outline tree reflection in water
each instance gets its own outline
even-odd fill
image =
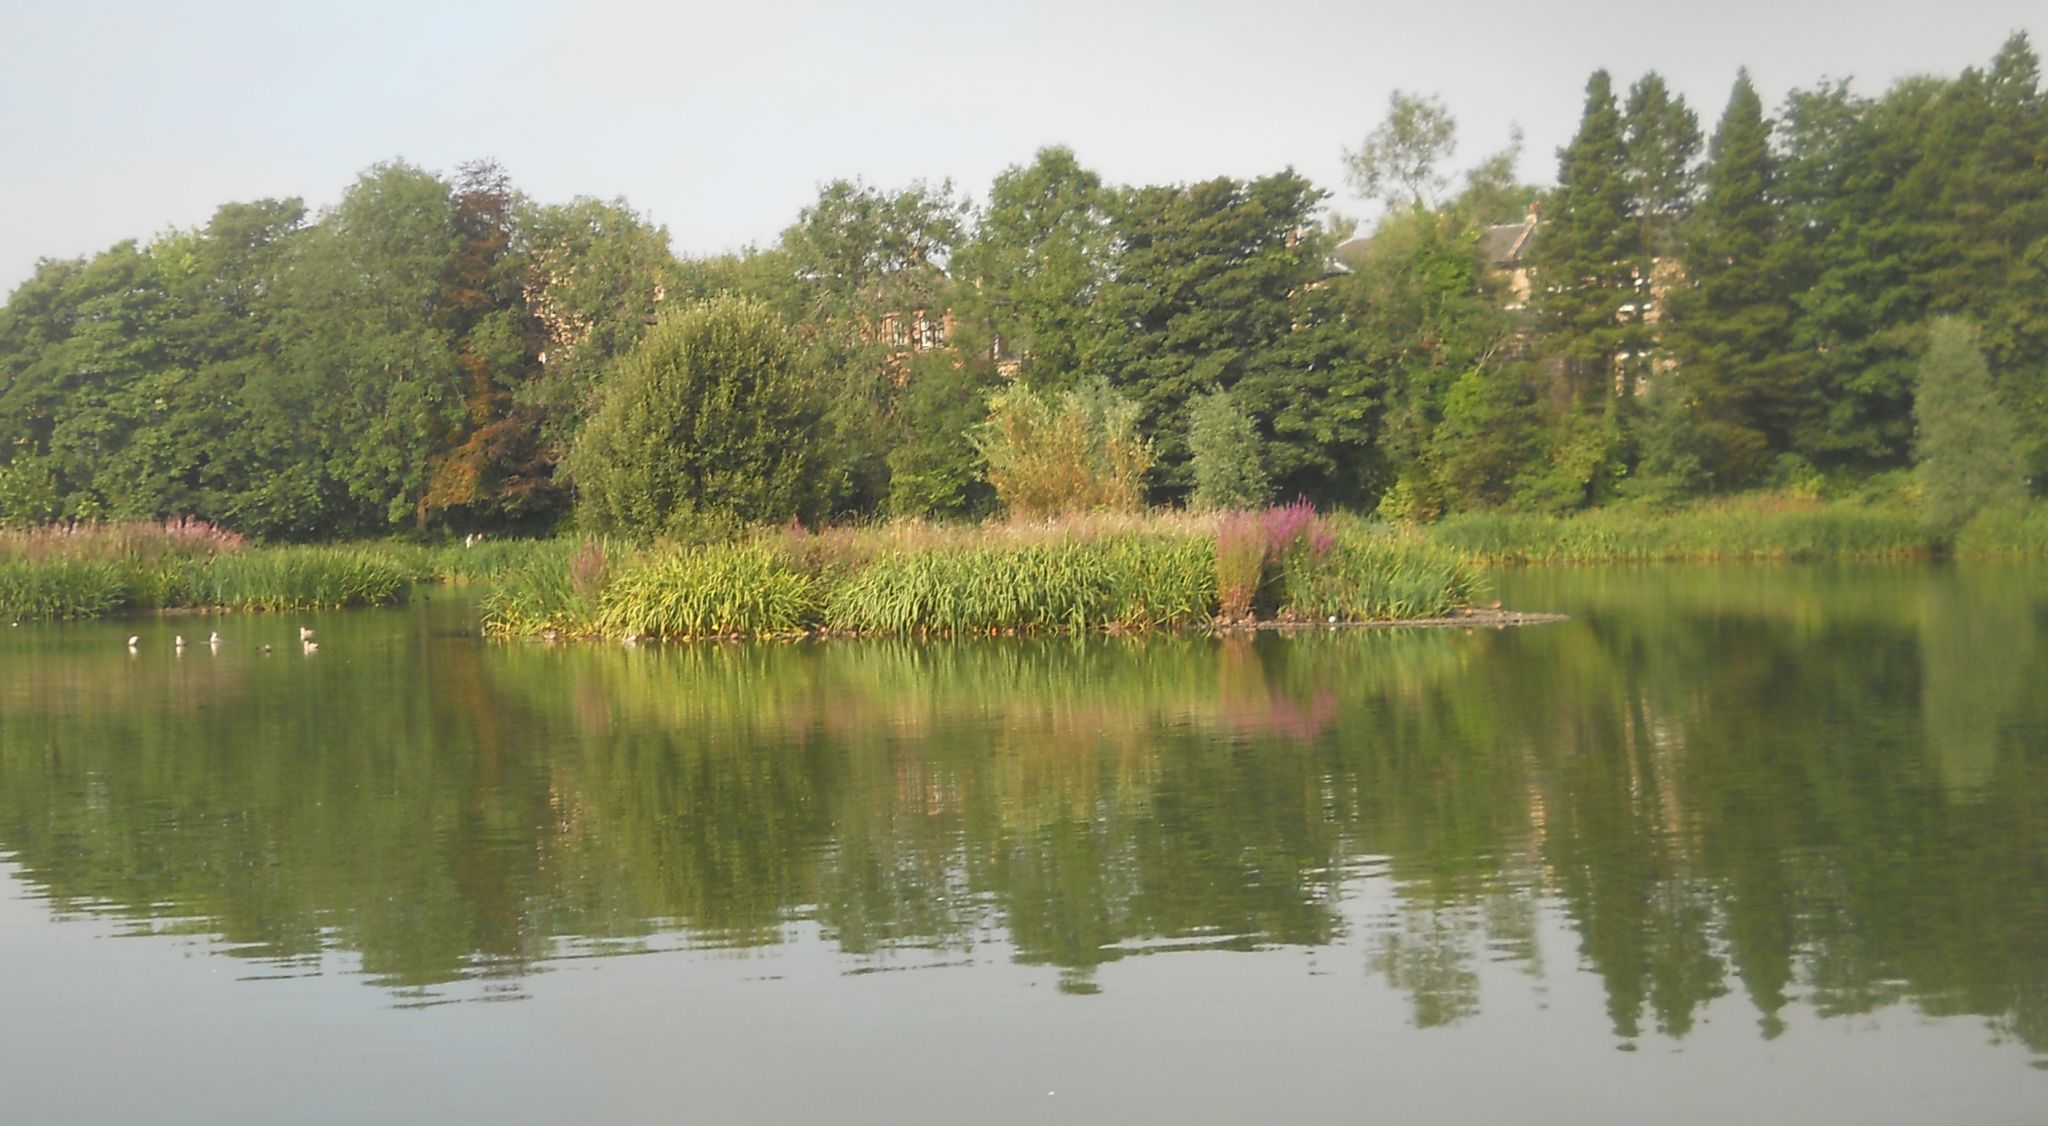
[[[1687,568],[1530,572],[1506,578],[1516,604],[1571,610],[1572,622],[1517,632],[1333,632],[1246,637],[549,648],[490,645],[433,633],[434,611],[346,617],[321,627],[337,660],[130,662],[87,627],[9,632],[0,665],[0,842],[53,907],[205,929],[246,957],[289,965],[348,950],[376,983],[411,991],[485,974],[514,979],[573,949],[619,950],[660,940],[734,949],[787,942],[812,926],[849,956],[884,964],[903,951],[995,949],[1061,970],[1065,990],[1096,991],[1104,963],[1161,950],[1360,944],[1370,970],[1411,997],[1418,1026],[1481,1016],[1480,958],[1556,973],[1538,938],[1546,912],[1569,920],[1579,965],[1600,977],[1614,1034],[1685,1036],[1711,1000],[1737,990],[1772,1037],[1795,1001],[1843,1015],[1908,1000],[1930,1014],[1975,1013],[2040,1051],[2048,1038],[2048,718],[2039,567],[1972,568]],[[1343,909],[1365,881],[1385,881],[1397,909],[1360,920]]]

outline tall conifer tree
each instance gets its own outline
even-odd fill
[[[1581,403],[1598,403],[1608,387],[1615,358],[1627,335],[1620,321],[1622,306],[1634,300],[1632,273],[1640,243],[1629,220],[1629,190],[1621,119],[1607,71],[1599,70],[1589,79],[1581,124],[1572,142],[1560,154],[1560,187],[1553,197],[1536,248],[1539,282],[1538,309],[1547,333],[1550,354],[1560,363],[1572,396]]]
[[[1640,251],[1646,256],[1668,256],[1676,250],[1680,227],[1693,205],[1695,193],[1694,164],[1700,151],[1701,135],[1697,117],[1681,96],[1673,95],[1659,75],[1652,71],[1632,86],[1627,101],[1624,122],[1624,139],[1631,211],[1637,222]]]
[[[1670,345],[1678,364],[1669,381],[1671,393],[1682,396],[1702,439],[1711,485],[1724,489],[1762,481],[1772,455],[1786,451],[1806,398],[1792,341],[1791,287],[1797,279],[1796,245],[1786,236],[1783,211],[1776,195],[1779,171],[1770,146],[1772,128],[1746,70],[1740,73],[1711,144],[1709,161],[1702,173],[1704,191],[1684,241],[1683,261],[1688,282],[1670,296],[1674,325]]]

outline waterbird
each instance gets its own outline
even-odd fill
[[[209,646],[217,648],[222,642],[222,637],[216,630],[210,634],[208,641]]]
[[[307,654],[313,654],[318,652],[319,648],[319,644],[315,641],[307,640],[302,643],[303,651]]]
[[[187,645],[186,639],[181,635],[176,635],[174,639],[174,645],[176,649],[183,650]]]
[[[140,640],[139,635],[131,635],[126,642],[129,649],[133,650],[138,648]]]
[[[272,650],[272,646],[268,644],[264,644],[259,647],[259,653],[266,656],[271,654]]]
[[[315,633],[313,629],[305,627],[299,627],[299,639],[303,642],[309,642],[313,640]]]

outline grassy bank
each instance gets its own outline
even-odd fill
[[[906,522],[865,528],[763,533],[743,543],[638,549],[592,542],[550,557],[536,557],[502,577],[483,603],[486,629],[502,635],[697,637],[818,633],[888,635],[1132,631],[1257,620],[1378,620],[1440,616],[1472,601],[1479,581],[1474,567],[1417,535],[1351,519],[1320,517],[1304,507],[1204,518],[1179,514],[953,528]]]
[[[1792,497],[1761,495],[1706,502],[1673,512],[1620,507],[1563,515],[1476,513],[1453,516],[1427,528],[1431,540],[1482,563],[1591,563],[1677,561],[1805,561],[1953,556],[1967,558],[2048,555],[2048,501],[1986,512],[1953,533],[1927,525],[1906,497],[1875,501],[1819,501]]]
[[[167,524],[82,525],[0,533],[0,616],[10,621],[88,618],[123,612],[180,609],[268,610],[279,611],[385,604],[398,600],[410,576],[404,564],[375,549],[336,547],[250,547],[235,535],[192,521]]]
[[[1472,559],[1490,563],[1576,563],[1747,560],[1805,560],[1926,556],[1936,553],[1940,543],[1911,510],[1902,506],[1789,501],[1772,498],[1750,498],[1705,504],[1671,513],[1621,508],[1592,510],[1563,516],[1477,512],[1450,517],[1429,528],[1431,539]]]

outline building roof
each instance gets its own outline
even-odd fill
[[[1509,268],[1522,264],[1538,229],[1537,214],[1532,211],[1527,218],[1519,223],[1491,225],[1480,232],[1480,249],[1489,263],[1498,267]]]
[[[1538,229],[1538,215],[1532,211],[1528,217],[1519,222],[1493,225],[1480,229],[1479,247],[1487,263],[1495,267],[1511,269],[1524,264]],[[1372,235],[1360,235],[1338,244],[1331,252],[1332,272],[1340,273],[1349,272],[1361,266],[1371,256]]]

